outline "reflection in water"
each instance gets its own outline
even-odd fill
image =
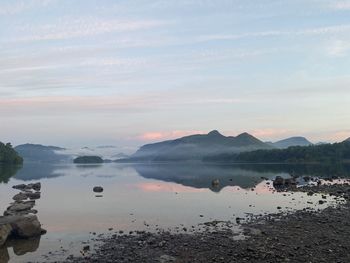
[[[17,172],[21,167],[22,166],[6,165],[0,165],[0,183],[8,183],[9,179],[17,173]]]
[[[239,186],[243,188],[251,188],[260,182],[262,177],[271,179],[278,175],[308,176],[327,177],[333,176],[346,177],[350,177],[350,164],[334,164],[330,165],[308,164],[233,164],[235,165],[192,163],[165,163],[161,164],[130,164],[116,165],[115,170],[122,169],[129,167],[133,167],[143,178],[155,179],[167,182],[173,182],[187,186],[197,188],[210,188],[213,192],[218,192],[223,188],[227,186]],[[67,167],[72,167],[70,164],[60,164],[26,163],[22,166],[0,166],[0,183],[7,183],[11,177],[22,181],[38,180],[44,178],[52,178],[67,175]],[[92,169],[96,169],[103,168],[103,165],[73,165],[74,168],[88,171]],[[213,180],[219,180],[219,184],[212,185]]]
[[[133,167],[142,177],[147,178],[155,179],[167,182],[174,182],[186,186],[197,188],[208,188],[215,192],[220,192],[220,190],[227,186],[239,186],[243,188],[252,188],[261,181],[262,174],[266,177],[272,177],[274,174],[258,173],[251,171],[246,171],[241,169],[236,166],[215,165],[189,164],[177,164],[134,164]],[[218,180],[218,183],[213,184],[214,180]]]
[[[245,170],[266,173],[286,173],[290,175],[297,176],[309,176],[324,177],[336,176],[345,178],[346,177],[350,177],[350,164],[344,163],[335,163],[331,164],[248,164],[240,165],[238,166]]]
[[[27,253],[34,252],[39,248],[41,236],[36,236],[38,237],[35,237],[27,239],[15,239],[9,240],[6,244],[6,245],[8,248],[12,247],[15,255],[19,256],[24,255]]]
[[[52,178],[57,177],[65,175],[57,172],[57,167],[58,169],[59,165],[51,164],[47,163],[49,164],[39,163],[41,164],[35,163],[24,163],[23,168],[18,171],[14,177],[15,178],[19,180],[27,181],[32,180],[38,180],[44,178]]]
[[[41,236],[36,237],[27,239],[11,239],[6,242],[4,246],[0,247],[0,263],[5,263],[9,262],[10,258],[8,250],[12,248],[15,255],[20,256],[22,256],[28,253],[34,252],[39,248]]]

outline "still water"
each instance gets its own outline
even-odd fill
[[[236,217],[244,217],[248,214],[258,215],[277,212],[279,206],[286,211],[308,207],[323,208],[328,205],[315,205],[320,198],[318,195],[310,196],[301,193],[287,194],[274,192],[266,179],[272,179],[279,175],[285,177],[292,175],[347,175],[348,171],[346,167],[337,168],[266,165],[213,165],[177,163],[173,164],[101,164],[103,165],[45,164],[26,164],[20,169],[5,167],[0,168],[0,211],[4,211],[18,191],[13,189],[13,184],[42,182],[41,199],[37,200],[35,209],[39,211],[37,216],[48,233],[40,238],[30,240],[8,242],[7,247],[0,248],[0,262],[23,262],[44,260],[42,256],[51,251],[62,249],[66,250],[66,255],[78,254],[85,241],[93,236],[93,231],[97,234],[115,231],[147,230],[154,231],[158,228],[176,231],[177,227],[190,229],[199,224],[215,220],[234,221]],[[96,197],[92,190],[94,186],[102,186],[104,190],[101,197]],[[62,259],[62,253],[49,255],[51,260]],[[214,187],[212,181],[217,179],[220,183]]]

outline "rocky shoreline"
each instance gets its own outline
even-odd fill
[[[22,239],[26,240],[40,236],[46,233],[46,230],[42,229],[41,224],[36,216],[37,210],[33,209],[37,199],[39,199],[41,195],[41,183],[36,183],[34,184],[23,184],[14,186],[13,188],[21,191],[13,197],[14,202],[10,204],[4,213],[4,216],[0,216],[0,262],[7,262],[9,259],[7,248],[11,240],[15,251],[20,251],[20,246],[14,240]]]
[[[235,239],[236,234],[229,228],[216,227],[216,222],[212,224],[213,228],[207,231],[188,234],[184,233],[176,234],[160,230],[158,233],[138,232],[131,234],[122,234],[117,232],[113,235],[99,238],[102,243],[96,250],[89,252],[90,246],[85,246],[82,251],[83,256],[79,257],[70,256],[62,262],[85,262],[177,262],[340,262],[350,262],[350,187],[348,183],[325,185],[318,183],[314,186],[308,186],[297,188],[289,182],[292,187],[287,191],[299,191],[306,192],[310,195],[317,193],[325,194],[320,201],[326,202],[327,196],[331,195],[339,199],[339,205],[335,207],[329,207],[321,211],[305,209],[291,214],[277,214],[265,216],[242,225],[246,239],[240,240]]]

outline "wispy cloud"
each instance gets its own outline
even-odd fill
[[[16,29],[23,32],[23,36],[17,39],[13,39],[16,41],[29,41],[52,40],[60,40],[87,37],[114,32],[127,32],[139,30],[144,30],[164,25],[167,22],[158,20],[141,20],[119,19],[104,19],[96,17],[83,17],[81,18],[66,18],[60,19],[57,23],[53,23],[44,25],[34,25],[22,26]]]
[[[45,7],[52,3],[56,1],[57,0],[29,0],[17,1],[13,0],[15,1],[3,2],[5,3],[0,3],[0,15],[13,15],[21,13],[28,10],[32,10],[32,9]]]

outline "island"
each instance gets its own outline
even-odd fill
[[[103,163],[104,161],[101,157],[97,156],[82,156],[75,158],[73,161],[74,163],[79,164],[94,164]]]

